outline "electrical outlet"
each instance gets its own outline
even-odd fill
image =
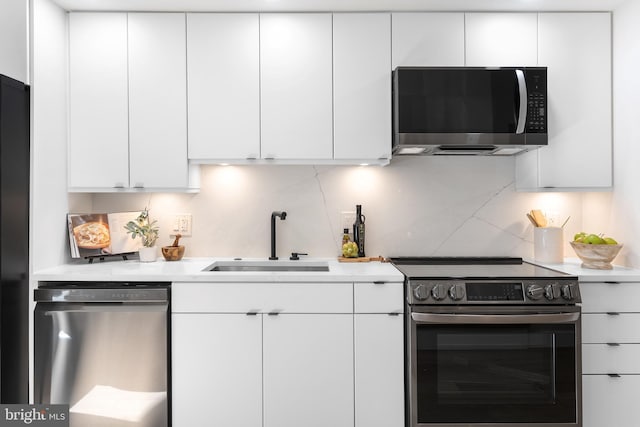
[[[344,228],[348,229],[351,234],[353,229],[353,225],[355,222],[356,216],[356,212],[354,211],[345,211],[341,212],[341,232]]]
[[[192,230],[192,214],[174,214],[173,218],[171,234],[175,235],[176,234],[180,234],[183,236],[191,236]]]

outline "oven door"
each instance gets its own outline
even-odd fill
[[[581,403],[580,306],[548,307],[477,307],[414,307],[408,311],[408,389],[409,415],[412,427],[452,427],[478,425],[485,427],[554,427],[581,426]]]

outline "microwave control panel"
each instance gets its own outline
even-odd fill
[[[527,107],[527,114],[526,129],[527,133],[547,133],[547,88],[546,69],[540,69],[530,68],[526,70],[525,78],[528,92]]]

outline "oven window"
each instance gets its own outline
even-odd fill
[[[576,421],[576,404],[575,325],[416,325],[416,368],[418,423],[568,423]]]

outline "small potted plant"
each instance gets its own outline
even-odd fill
[[[148,210],[145,206],[145,208],[136,219],[137,220],[129,221],[124,227],[133,239],[140,236],[143,245],[139,250],[140,261],[145,262],[155,261],[157,252],[155,245],[159,235],[159,228],[156,224],[156,220],[151,221]]]

